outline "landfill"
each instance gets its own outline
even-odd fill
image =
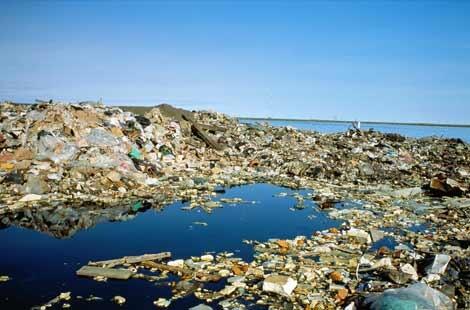
[[[266,182],[291,188],[311,189],[314,195],[297,198],[296,208],[302,208],[304,200],[311,200],[331,218],[344,221],[340,227],[283,240],[251,240],[255,254],[252,261],[245,262],[231,253],[209,253],[198,257],[170,260],[171,253],[131,260],[122,259],[83,266],[76,274],[97,280],[138,278],[149,281],[163,281],[168,274],[180,275],[180,282],[168,283],[175,293],[172,299],[156,298],[152,307],[171,307],[171,301],[192,294],[202,302],[193,309],[210,309],[213,302],[223,309],[245,309],[252,305],[278,309],[470,309],[470,221],[470,145],[459,139],[428,137],[419,139],[355,128],[343,133],[325,134],[263,124],[244,124],[221,113],[204,111],[192,112],[163,104],[150,109],[143,115],[93,102],[72,103],[42,102],[32,105],[21,105],[5,102],[0,105],[0,226],[18,225],[44,231],[59,237],[69,237],[77,230],[95,225],[105,217],[115,219],[132,217],[138,212],[151,208],[159,209],[176,200],[189,201],[189,207],[210,212],[222,205],[211,198],[226,187],[257,182]],[[223,289],[214,291],[205,287],[206,282],[226,283]],[[75,296],[58,296],[52,303],[69,303]],[[112,301],[119,305],[126,304],[126,296],[116,296]],[[247,203],[240,199],[228,203]]]

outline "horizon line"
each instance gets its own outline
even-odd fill
[[[346,123],[353,123],[359,120],[337,120],[327,119],[305,118],[291,118],[269,117],[258,117],[240,116],[236,116],[230,115],[239,120],[248,120],[282,121],[314,122]],[[442,123],[420,122],[381,121],[376,121],[367,120],[365,121],[358,121],[364,124],[378,124],[401,125],[422,126],[447,127],[470,128],[470,123],[466,124],[458,123]],[[128,105],[112,104],[108,104],[102,103],[108,106],[113,106],[121,108],[145,108],[149,109],[158,105],[149,106],[143,105]],[[8,102],[13,104],[24,105],[31,105],[36,103],[22,103],[5,100],[1,100],[0,103]]]
[[[287,118],[265,117],[254,117],[238,116],[234,118],[245,120],[255,120],[278,121],[285,121],[308,122],[319,122],[342,123],[351,123],[358,122],[358,120],[342,120],[320,119],[316,119],[294,118]],[[359,121],[360,123],[367,124],[379,124],[402,125],[424,126],[445,127],[459,127],[470,128],[470,124],[441,123],[419,122],[402,122],[396,121],[398,122],[388,121],[371,121],[368,120],[364,121]]]

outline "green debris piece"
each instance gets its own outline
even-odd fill
[[[163,145],[159,148],[159,152],[163,155],[161,156],[174,155],[172,151],[168,146],[164,145]]]
[[[381,302],[381,307],[384,307],[381,309],[396,310],[410,310],[419,309],[421,306],[419,302],[420,301],[402,299],[392,296],[385,296]]]
[[[428,286],[422,283],[417,283],[404,288],[386,290],[380,295],[376,296],[372,295],[365,300],[366,304],[370,304],[370,310],[422,310],[426,309],[433,310],[447,310],[454,309],[453,303],[451,299],[439,291]]]
[[[196,177],[194,178],[193,179],[194,183],[197,185],[203,185],[207,183],[209,181],[206,178],[202,177]]]
[[[144,208],[144,206],[141,201],[136,202],[132,207],[132,211],[134,212],[137,212],[142,209]]]
[[[137,148],[133,147],[132,146],[131,152],[130,150],[129,156],[134,159],[138,159],[138,160],[142,159],[142,154]]]

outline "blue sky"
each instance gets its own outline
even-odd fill
[[[191,109],[212,109],[233,115],[335,119],[348,120],[418,121],[448,123],[470,123],[470,1],[440,2],[320,2],[310,1],[168,2],[62,1],[26,2],[0,1],[0,100],[31,102],[35,99],[82,100],[95,100],[101,97],[107,104],[153,105],[164,102]]]

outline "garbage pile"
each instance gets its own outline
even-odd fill
[[[92,278],[97,281],[138,279],[170,285],[174,296],[168,299],[160,297],[153,302],[159,308],[168,308],[176,300],[192,294],[203,303],[226,309],[242,309],[254,306],[267,306],[271,309],[442,309],[454,309],[456,305],[463,309],[468,309],[470,288],[470,251],[455,247],[448,247],[445,254],[432,254],[402,244],[392,249],[384,247],[374,250],[371,246],[379,232],[362,230],[346,224],[338,228],[315,232],[311,237],[301,236],[289,240],[272,239],[265,242],[245,241],[253,245],[255,253],[253,262],[246,262],[230,253],[208,254],[197,257],[171,260],[171,252],[126,257],[90,263],[77,270],[77,276]],[[205,283],[211,282],[222,284],[217,289]]]
[[[432,138],[413,139],[394,134],[354,130],[336,134],[323,134],[286,128],[277,128],[266,125],[246,125],[219,113],[186,111],[165,104],[155,107],[144,115],[137,115],[115,107],[107,107],[101,104],[85,102],[77,104],[43,103],[32,105],[19,105],[4,103],[0,105],[0,167],[2,214],[28,205],[49,204],[53,201],[78,203],[85,200],[98,204],[108,204],[131,197],[153,197],[156,193],[163,194],[169,201],[187,196],[196,197],[193,192],[221,185],[238,184],[262,180],[275,183],[286,183],[294,187],[304,186],[306,182],[313,181],[334,185],[368,186],[372,184],[387,184],[396,189],[416,187],[435,197],[450,196],[468,196],[470,172],[469,145],[460,140]]]
[[[115,277],[162,281],[170,274],[180,275],[179,283],[171,283],[175,299],[192,294],[207,304],[217,304],[224,308],[243,308],[246,304],[269,305],[273,309],[353,309],[367,307],[374,309],[437,309],[470,308],[470,258],[468,236],[470,232],[470,145],[458,139],[424,138],[420,139],[406,138],[399,135],[353,129],[344,133],[329,134],[274,127],[265,124],[247,125],[220,113],[187,111],[162,104],[141,115],[95,103],[66,104],[48,103],[24,105],[2,103],[0,110],[0,225],[18,225],[48,232],[60,237],[70,236],[77,229],[92,226],[105,214],[107,218],[119,219],[148,208],[159,208],[175,200],[188,200],[189,209],[199,207],[208,213],[222,204],[213,200],[214,195],[227,186],[257,182],[267,182],[293,188],[313,189],[313,196],[297,197],[296,209],[304,208],[304,201],[310,199],[332,218],[345,221],[343,226],[290,240],[253,241],[255,254],[253,262],[245,262],[229,253],[209,254],[189,259],[168,261],[170,255],[133,257],[92,264],[80,272],[80,276],[91,276],[100,281]],[[208,280],[226,284],[223,289],[215,291],[203,286]],[[157,307],[169,307],[172,301],[162,298],[154,300]],[[116,296],[114,303],[125,303],[125,296]],[[226,203],[244,203],[241,199]]]

